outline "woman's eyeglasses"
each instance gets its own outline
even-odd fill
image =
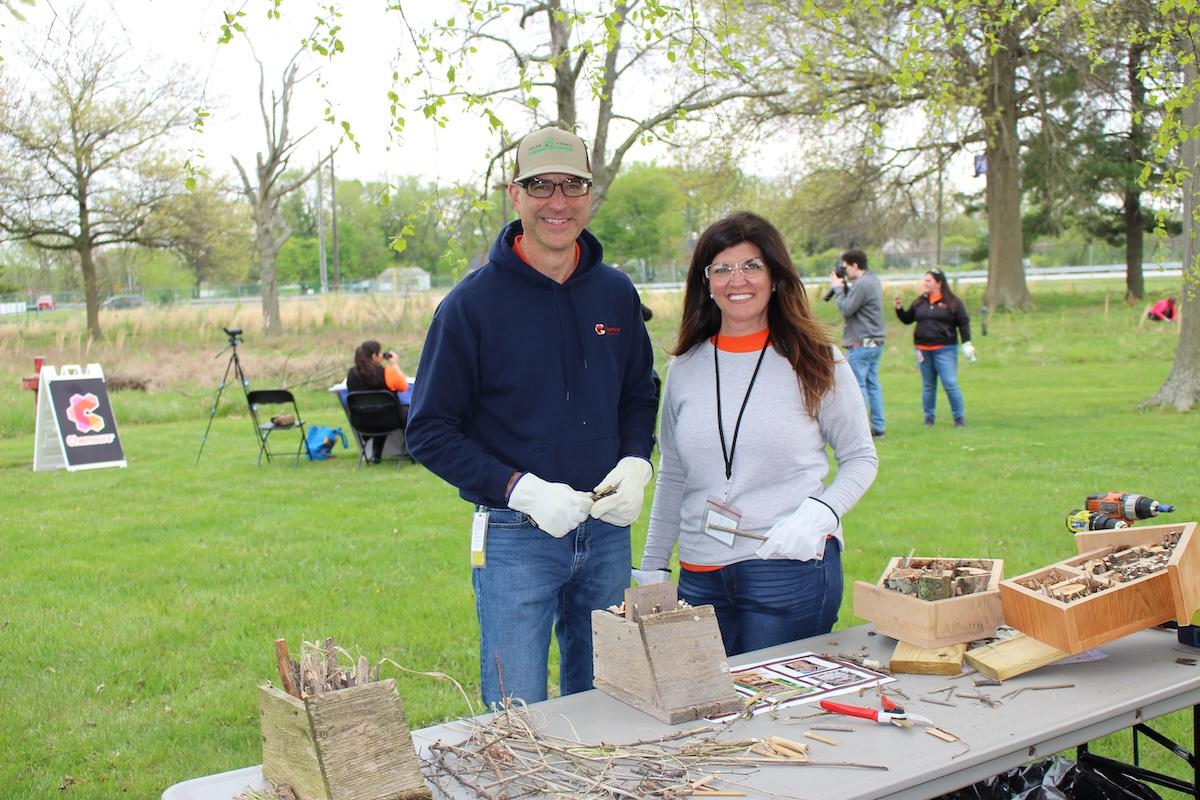
[[[757,258],[751,258],[739,263],[716,263],[706,266],[704,270],[705,277],[709,280],[718,282],[730,280],[738,272],[748,279],[767,274],[768,268],[762,260]]]

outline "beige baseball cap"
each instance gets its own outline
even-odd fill
[[[575,176],[591,180],[590,163],[585,142],[574,134],[556,127],[548,127],[525,135],[518,146],[514,182],[519,182],[542,174],[557,173]]]

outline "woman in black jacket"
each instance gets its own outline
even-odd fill
[[[965,426],[964,404],[957,377],[958,359],[958,343],[961,338],[963,352],[969,361],[975,360],[974,348],[970,341],[969,320],[965,305],[948,287],[944,273],[935,267],[923,276],[924,293],[914,301],[908,309],[904,309],[899,295],[895,296],[894,303],[897,317],[906,325],[916,322],[914,340],[916,355],[922,378],[922,399],[925,427],[931,427],[935,421],[937,383],[940,379],[951,408],[955,427]]]

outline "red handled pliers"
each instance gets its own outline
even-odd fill
[[[881,724],[892,724],[902,727],[911,727],[914,722],[932,727],[933,723],[928,717],[906,712],[904,708],[885,695],[881,695],[882,710],[873,708],[839,703],[828,700],[820,700],[820,706],[828,712],[869,719]]]

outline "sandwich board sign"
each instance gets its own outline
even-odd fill
[[[43,366],[39,374],[33,470],[44,471],[64,468],[70,471],[116,466],[127,467],[100,364],[88,364],[85,370],[76,365],[64,365],[60,371],[51,366]]]

